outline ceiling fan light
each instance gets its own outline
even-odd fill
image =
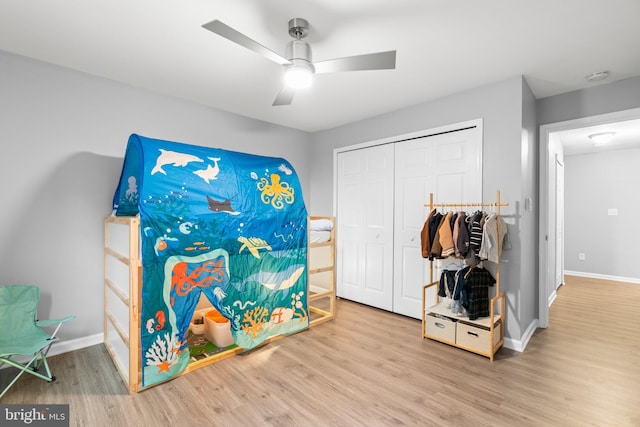
[[[615,132],[601,132],[603,133],[598,133],[590,135],[589,134],[589,138],[594,142],[594,145],[603,145],[609,143],[612,139],[615,134]]]
[[[285,82],[286,86],[290,87],[294,89],[304,89],[310,87],[312,81],[313,71],[308,67],[300,65],[292,65],[287,68],[284,75]]]

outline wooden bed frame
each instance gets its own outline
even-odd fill
[[[158,384],[142,387],[142,362],[139,342],[142,272],[140,253],[140,221],[138,217],[119,217],[109,216],[104,219],[104,343],[130,395]],[[309,217],[309,219],[330,219],[334,225],[328,242],[309,244],[308,254],[309,262],[308,274],[309,282],[314,278],[314,286],[308,285],[308,299],[311,327],[332,319],[335,314],[335,219],[331,217]],[[183,374],[214,363],[245,351],[242,347],[235,347],[189,364]],[[276,336],[265,341],[266,344],[284,336]]]

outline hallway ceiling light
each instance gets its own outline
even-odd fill
[[[601,132],[603,133],[598,133],[590,135],[589,134],[589,138],[594,142],[594,145],[603,145],[609,143],[612,139],[615,134],[615,132]]]

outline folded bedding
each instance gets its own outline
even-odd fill
[[[313,219],[315,220],[310,220],[310,227],[311,231],[331,231],[333,228],[333,224],[331,220],[327,219]]]

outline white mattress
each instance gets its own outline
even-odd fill
[[[317,231],[311,230],[310,233],[310,243],[317,243],[326,242],[330,240],[331,232],[329,231]]]

